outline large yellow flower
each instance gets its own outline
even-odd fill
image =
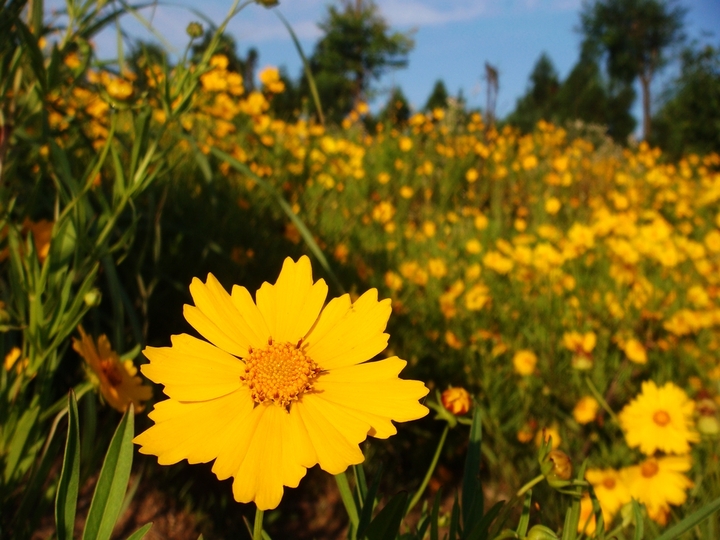
[[[689,470],[691,466],[691,459],[689,455],[683,456],[668,456],[660,458],[650,458],[638,465],[623,469],[622,473],[631,496],[646,506],[650,518],[663,525],[667,523],[669,511],[669,505],[681,505],[687,500],[687,490],[693,487],[693,482],[683,473]]]
[[[631,447],[637,447],[648,456],[659,450],[666,453],[685,454],[690,450],[690,442],[699,442],[699,434],[694,430],[693,419],[694,404],[682,389],[669,381],[659,389],[653,381],[647,381],[642,384],[642,392],[619,413],[619,420],[625,433],[627,444]]]
[[[157,404],[149,416],[156,424],[134,439],[142,453],[158,455],[159,464],[171,464],[186,459],[191,463],[215,461],[212,470],[222,480],[234,476],[233,495],[238,502],[255,502],[260,510],[275,508],[282,498],[283,486],[296,487],[308,468],[317,465],[335,475],[364,460],[359,445],[369,435],[383,439],[397,433],[392,421],[410,421],[427,415],[427,409],[417,401],[429,392],[422,382],[397,378],[407,362],[396,357],[367,363],[387,346],[388,336],[384,332],[391,310],[390,300],[378,301],[375,288],[365,293],[353,303],[348,294],[332,300],[323,308],[328,289],[323,279],[313,283],[310,261],[304,256],[298,262],[286,259],[276,284],[263,283],[254,300],[244,287],[234,286],[230,295],[210,273],[205,284],[195,278],[189,288],[196,306],[185,305],[184,317],[210,343],[185,334],[172,336],[172,347],[158,348],[149,347],[143,352],[151,361],[141,369],[149,379],[164,384],[168,399]]]
[[[132,402],[136,414],[144,409],[143,402],[149,400],[152,395],[152,387],[142,384],[142,380],[137,374],[137,369],[131,360],[121,361],[118,355],[112,348],[106,336],[101,335],[95,344],[92,338],[85,333],[82,327],[78,327],[82,340],[73,339],[73,349],[81,355],[89,366],[91,375],[105,400],[109,405],[121,412],[125,412]]]

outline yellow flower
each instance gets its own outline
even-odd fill
[[[573,416],[579,424],[587,424],[595,420],[599,407],[597,400],[591,396],[583,396],[578,402],[574,408],[573,412]]]
[[[594,536],[597,527],[596,518],[593,512],[593,508],[592,501],[589,495],[585,494],[581,499],[580,508],[580,516],[577,529],[579,533],[583,533],[591,537]],[[606,523],[606,529],[607,527],[607,521]]]
[[[624,475],[619,471],[612,469],[588,469],[585,474],[586,480],[593,485],[594,490],[601,507],[606,526],[611,522],[614,516],[620,508],[631,500],[631,496],[625,481]]]
[[[561,202],[555,197],[551,197],[545,201],[545,209],[547,213],[551,215],[555,215],[559,211],[561,206]]]
[[[402,151],[405,152],[409,151],[413,146],[412,140],[408,137],[401,137],[399,141],[399,146]]]
[[[263,86],[271,93],[282,93],[285,89],[285,84],[280,78],[280,76],[278,68],[268,66],[259,72],[259,78]]]
[[[544,428],[536,433],[535,440],[535,444],[539,447],[543,442],[547,442],[551,439],[551,449],[553,450],[557,449],[560,445],[562,441],[559,431],[556,425],[552,425],[552,426]]]
[[[630,495],[646,506],[649,517],[662,525],[666,524],[669,511],[669,505],[682,505],[688,497],[686,491],[693,487],[693,482],[683,474],[690,469],[691,461],[689,454],[681,456],[668,456],[660,458],[650,458],[640,465],[629,467],[623,470]]]
[[[172,336],[172,347],[146,348],[144,352],[151,362],[142,368],[148,378],[164,385],[168,399],[157,404],[149,416],[156,424],[134,439],[142,453],[158,455],[159,464],[171,464],[186,459],[191,463],[214,462],[212,469],[221,481],[234,476],[233,495],[238,502],[254,501],[259,509],[274,509],[282,498],[284,486],[296,487],[308,468],[316,464],[333,475],[344,471],[349,465],[361,463],[364,458],[359,445],[369,435],[383,439],[397,433],[392,421],[410,421],[427,415],[427,409],[417,401],[429,392],[422,382],[402,380],[397,376],[407,363],[396,357],[368,362],[386,348],[389,336],[384,332],[391,310],[390,299],[378,301],[376,289],[369,290],[353,303],[347,293],[323,306],[329,289],[323,279],[313,283],[310,260],[305,255],[296,262],[287,257],[275,285],[263,283],[254,301],[245,287],[234,286],[230,295],[210,273],[205,284],[196,278],[189,288],[196,306],[185,305],[184,317],[208,342],[186,334]]]
[[[148,400],[153,396],[151,387],[143,384],[141,379],[137,374],[137,370],[131,360],[122,361],[116,352],[112,350],[109,342],[105,334],[99,337],[96,344],[91,337],[84,332],[83,328],[79,326],[80,340],[73,338],[73,349],[83,357],[92,372],[90,377],[95,378],[102,396],[109,405],[121,412],[125,412],[132,402],[136,414],[144,409],[143,402]]]
[[[5,357],[4,364],[5,371],[10,371],[20,357],[21,355],[21,350],[17,347],[13,347],[7,354]]]
[[[463,387],[450,387],[442,393],[441,397],[442,405],[449,411],[455,415],[461,415],[465,414],[470,410],[471,400],[469,393]]]
[[[642,364],[647,363],[647,353],[645,349],[642,344],[638,340],[634,338],[629,338],[624,344],[624,350],[629,360],[635,363]]]
[[[681,388],[669,382],[659,389],[653,381],[647,381],[642,384],[642,392],[619,413],[620,424],[625,433],[627,444],[631,447],[639,447],[640,451],[650,456],[658,450],[667,453],[684,454],[690,451],[690,442],[699,442],[699,435],[694,429],[693,421],[694,403]]]
[[[465,296],[465,304],[467,309],[471,311],[478,311],[484,307],[490,299],[489,290],[487,286],[483,284],[477,284],[468,290]]]
[[[531,350],[521,350],[516,352],[513,358],[513,364],[515,372],[524,376],[531,375],[534,371],[537,361],[536,355]]]
[[[468,183],[474,183],[479,177],[479,173],[476,168],[471,168],[466,171],[465,177]]]

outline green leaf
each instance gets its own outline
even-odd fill
[[[83,536],[83,540],[109,540],[118,517],[122,506],[131,470],[133,455],[132,439],[134,434],[134,412],[132,404],[124,415],[111,441],[97,484],[91,503]]]
[[[720,509],[720,498],[717,498],[685,518],[681,521],[665,531],[662,535],[656,538],[655,540],[671,540],[677,538],[682,534],[688,531],[708,518]]]
[[[441,491],[439,489],[436,494],[431,513],[430,540],[439,540],[439,512],[441,495]]]
[[[463,475],[462,492],[462,513],[463,529],[470,532],[482,518],[484,508],[482,487],[480,477],[481,451],[481,442],[482,436],[480,407],[475,402],[474,407],[468,447]]]
[[[21,416],[16,426],[9,444],[10,449],[7,455],[5,462],[4,478],[6,483],[17,474],[20,460],[28,457],[27,452],[33,442],[30,436],[31,432],[35,428],[40,409],[36,402],[33,406],[25,410]],[[24,471],[19,471],[18,477]]]
[[[458,496],[456,492],[452,508],[451,515],[448,540],[455,540],[459,536],[460,530],[460,506],[458,500]]]
[[[73,534],[79,487],[80,457],[79,417],[76,399],[74,393],[70,392],[68,398],[68,430],[62,468],[56,495],[55,510],[55,517],[58,540],[73,539]]]
[[[500,501],[493,505],[490,509],[466,536],[467,540],[482,540],[488,538],[488,530],[491,524],[499,514],[505,503],[505,501]]]
[[[357,535],[358,538],[363,538],[371,522],[374,505],[376,496],[379,486],[382,473],[382,465],[376,473],[372,483],[362,501],[362,508],[358,524]]]
[[[403,518],[408,497],[407,492],[401,492],[393,497],[378,514],[368,527],[367,533],[366,537],[370,540],[394,540],[398,533]]]
[[[632,499],[632,506],[633,514],[635,522],[635,527],[634,540],[642,540],[644,536],[644,518],[642,512],[641,506],[636,499]]]
[[[532,499],[532,490],[529,490],[525,495],[522,513],[516,530],[518,537],[524,538],[527,534],[530,519],[530,515]]]
[[[127,540],[142,540],[146,535],[149,531],[152,525],[151,521],[136,531],[130,536],[129,536]],[[199,537],[202,538],[202,535]]]

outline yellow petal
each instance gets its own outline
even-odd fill
[[[237,502],[247,502],[254,501],[259,509],[264,510],[276,508],[282,498],[284,485],[296,487],[306,472],[306,468],[297,463],[285,449],[290,442],[286,437],[289,433],[290,423],[289,414],[283,409],[274,405],[260,405],[252,413],[258,416],[254,432],[248,434],[250,442],[243,459],[234,476],[233,493]]]
[[[370,289],[352,304],[347,294],[329,302],[321,314],[316,326],[312,329],[306,340],[308,344],[307,354],[324,369],[333,369],[356,364],[369,360],[387,347],[388,335],[384,333],[391,311],[390,300],[377,301],[377,289]]]
[[[346,470],[349,465],[361,463],[364,459],[358,445],[367,435],[370,425],[357,420],[329,402],[325,402],[318,394],[306,394],[301,401],[296,402],[292,405],[305,427],[322,469],[332,474],[337,474]]]
[[[303,256],[296,263],[290,258],[286,258],[276,284],[264,283],[258,291],[256,296],[258,308],[262,314],[272,337],[275,341],[296,343],[299,339],[304,337],[316,321],[327,296],[328,287],[322,279],[313,285],[311,265],[308,256]]]
[[[418,381],[400,379],[396,377],[406,364],[404,360],[393,357],[385,360],[332,370],[320,377],[315,384],[315,389],[323,399],[345,409],[347,413],[370,424],[373,428],[372,435],[379,438],[385,438],[397,432],[391,421],[409,421],[423,417],[428,413],[428,409],[417,401],[427,395],[428,390],[422,382]]]
[[[267,344],[267,341],[270,336],[270,332],[264,319],[247,289],[238,285],[234,285],[232,289],[231,300],[233,304],[242,315],[249,328],[249,330],[252,334],[252,340],[253,346],[261,347]]]
[[[199,279],[194,278],[190,286],[190,291],[196,306],[184,305],[184,315],[187,321],[204,337],[218,347],[236,356],[245,357],[248,353],[248,347],[260,347],[267,339],[258,340],[256,335],[232,302],[231,297],[212,274],[208,274],[207,283],[203,284]]]
[[[185,458],[191,463],[208,462],[216,458],[226,437],[228,426],[233,422],[237,422],[250,414],[253,403],[247,391],[242,389],[217,399],[201,402],[180,402],[170,399],[157,403],[149,416],[156,424],[136,437],[133,442],[141,446],[140,453],[157,455],[159,464],[166,465],[176,463]]]
[[[154,382],[165,385],[164,391],[169,397],[182,401],[201,401],[220,397],[238,389],[241,385],[240,376],[245,368],[243,362],[211,344],[186,334],[171,336],[172,347],[147,347],[143,352],[150,362],[141,367],[142,373]]]

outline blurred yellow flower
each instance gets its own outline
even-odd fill
[[[539,447],[543,442],[547,442],[551,439],[551,449],[555,450],[559,447],[562,441],[559,431],[556,425],[551,425],[553,426],[546,427],[536,433],[535,440],[535,444]]]
[[[410,421],[427,415],[427,408],[417,402],[429,392],[423,383],[397,378],[407,362],[396,357],[367,362],[387,347],[388,336],[384,331],[391,312],[390,300],[378,301],[376,289],[369,290],[353,303],[347,293],[323,306],[329,289],[323,280],[313,282],[310,260],[305,255],[296,262],[287,257],[275,285],[265,282],[257,292],[255,302],[244,287],[234,286],[230,295],[210,273],[205,284],[196,278],[189,287],[196,306],[185,305],[185,318],[208,342],[185,334],[173,336],[171,347],[144,349],[151,363],[143,366],[143,373],[164,386],[168,399],[157,404],[149,416],[156,424],[135,438],[141,453],[158,455],[159,464],[172,464],[186,458],[190,463],[214,462],[212,469],[220,480],[234,477],[233,494],[238,502],[255,502],[259,509],[274,509],[282,498],[284,486],[296,487],[308,468],[318,463],[322,469],[335,475],[364,460],[359,444],[369,435],[383,439],[397,433],[393,422]]]
[[[490,299],[489,288],[483,284],[477,284],[468,290],[465,296],[465,305],[468,310],[473,311],[477,311],[483,308],[487,304]]]
[[[473,254],[477,254],[481,252],[482,248],[481,244],[478,239],[473,238],[468,240],[465,244],[465,248],[467,252]]]
[[[597,498],[601,507],[606,526],[611,522],[614,516],[626,503],[630,502],[631,498],[630,493],[626,484],[624,474],[619,471],[612,469],[588,469],[585,474],[585,478],[593,487]]]
[[[530,375],[534,372],[537,362],[537,357],[534,352],[524,349],[525,350],[520,350],[515,353],[512,360],[515,373],[525,376]]]
[[[482,263],[488,268],[502,275],[508,274],[512,269],[514,265],[512,260],[495,251],[488,251],[483,258]]]
[[[623,349],[629,360],[638,364],[647,364],[647,353],[640,341],[634,338],[630,338],[624,342]]]
[[[412,187],[408,186],[402,186],[399,192],[401,197],[408,199],[412,197],[414,193],[414,191]]]
[[[689,452],[690,444],[700,440],[699,434],[695,431],[693,419],[694,403],[681,388],[670,382],[659,388],[653,381],[645,381],[642,385],[641,393],[627,405],[623,409],[618,416],[629,447],[638,447],[645,455],[651,455],[658,451],[675,454],[684,454]]]
[[[551,197],[546,200],[545,205],[545,209],[548,214],[553,215],[557,214],[561,207],[561,202],[555,197]]]
[[[687,490],[693,487],[693,482],[683,474],[691,468],[691,459],[689,455],[681,456],[651,457],[639,465],[628,467],[622,471],[631,496],[646,506],[650,518],[662,525],[667,524],[668,515],[670,510],[669,505],[681,505],[687,500]]]
[[[578,401],[573,410],[573,418],[580,424],[587,424],[595,420],[599,407],[597,400],[591,396],[584,396]]]
[[[399,141],[399,148],[404,152],[406,152],[413,148],[413,143],[411,139],[408,137],[401,137]]]
[[[379,172],[377,179],[380,184],[387,184],[390,180],[390,175],[386,172],[381,172],[380,174]]]
[[[472,183],[476,182],[479,177],[479,173],[476,168],[471,168],[469,169],[468,169],[465,175],[465,180],[466,178],[467,182]]]
[[[136,414],[144,409],[143,403],[152,397],[152,390],[150,386],[144,385],[141,378],[137,374],[137,370],[131,359],[122,361],[116,352],[112,350],[109,342],[105,334],[99,337],[96,344],[91,337],[84,332],[83,327],[78,327],[82,339],[73,338],[73,349],[81,355],[90,369],[90,376],[99,388],[101,395],[109,405],[121,412],[125,412],[132,402]]]
[[[593,512],[593,506],[591,498],[588,494],[584,494],[580,501],[580,516],[577,529],[578,533],[582,533],[590,537],[594,536],[597,527],[596,518]],[[605,526],[607,530],[608,521],[606,519]]]
[[[275,67],[269,66],[261,70],[258,76],[263,86],[271,93],[282,93],[285,89],[285,83],[281,80],[279,70]]]

